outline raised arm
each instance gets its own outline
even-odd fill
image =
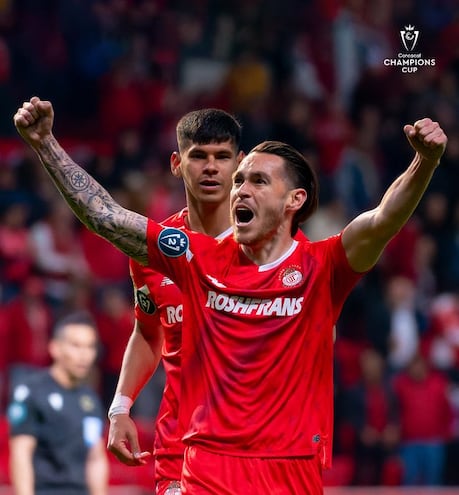
[[[141,215],[126,209],[114,201],[110,194],[82,168],[74,162],[56,140],[52,133],[54,114],[50,101],[42,101],[38,97],[34,97],[19,108],[14,116],[14,123],[19,134],[34,150],[65,200],[76,215],[86,227],[107,240],[126,254],[145,266],[148,260],[146,239],[147,219]]]
[[[392,184],[385,193],[379,205],[374,209],[363,213],[350,222],[343,232],[342,241],[350,265],[356,272],[365,272],[374,266],[388,242],[397,234],[411,216],[420,201],[445,150],[448,139],[439,124],[425,117],[412,125],[405,125],[404,131],[410,144],[416,153],[410,165]]]

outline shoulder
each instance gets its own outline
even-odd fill
[[[131,258],[129,260],[129,266],[131,277],[134,281],[136,286],[140,286],[146,284],[147,280],[156,275],[162,278],[162,275],[160,275],[149,266],[143,266]],[[185,219],[187,215],[187,210],[186,208],[172,215],[163,221],[157,224],[159,231],[166,229],[178,229],[182,230],[186,229],[186,224]],[[154,223],[149,220],[149,224]]]
[[[16,382],[12,391],[13,400],[24,400],[29,397],[35,395],[40,391],[51,387],[53,382],[49,374],[48,370],[43,370],[29,374]]]
[[[15,428],[27,422],[33,421],[37,411],[43,409],[43,401],[49,389],[47,373],[39,372],[25,378],[17,382],[12,391],[10,401],[7,410],[7,416],[10,427]]]
[[[160,225],[170,227],[182,228],[186,228],[186,220],[188,213],[187,209],[185,208],[175,213],[169,217],[164,220],[160,222]]]
[[[321,240],[311,241],[305,238],[298,240],[300,245],[303,250],[320,257],[332,256],[340,253],[344,253],[344,248],[342,242],[342,232],[339,233]]]

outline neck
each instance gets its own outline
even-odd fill
[[[241,248],[245,255],[254,263],[259,266],[268,264],[274,262],[287,252],[291,246],[293,241],[289,231],[282,228],[252,244],[242,244]]]
[[[229,202],[224,202],[219,204],[211,203],[203,203],[195,204],[191,201],[188,201],[188,214],[187,218],[188,226],[191,230],[205,234],[213,237],[217,237],[231,226],[229,211],[230,211]]]
[[[53,364],[50,368],[50,373],[56,382],[64,388],[69,389],[75,388],[77,386],[82,382],[75,379],[70,376],[56,364]]]

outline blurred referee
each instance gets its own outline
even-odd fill
[[[103,436],[104,414],[99,398],[94,391],[84,384],[97,356],[97,331],[91,318],[85,313],[74,313],[57,322],[48,348],[53,361],[50,368],[29,376],[15,386],[8,409],[8,417],[10,428],[10,475],[15,495],[106,495],[108,490],[108,464]]]

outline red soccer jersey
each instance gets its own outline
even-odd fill
[[[185,443],[199,445],[211,451],[240,456],[271,457],[303,456],[319,454],[324,466],[329,466],[332,440],[333,406],[333,329],[345,299],[361,276],[349,267],[339,235],[320,242],[294,241],[288,252],[275,262],[259,267],[247,258],[232,237],[216,240],[193,232],[166,228],[149,220],[148,239],[150,266],[176,281],[183,293],[182,378],[179,416]]]
[[[173,479],[180,480],[184,446],[181,439],[183,434],[178,431],[178,412],[180,385],[180,371],[181,361],[180,356],[182,329],[182,296],[180,291],[172,280],[148,267],[143,266],[130,259],[130,270],[135,292],[135,318],[143,324],[143,332],[157,332],[160,325],[164,330],[164,342],[162,352],[162,360],[165,372],[165,386],[155,426],[155,438],[154,451],[156,458],[156,472],[157,478]],[[186,208],[165,220],[162,224],[177,228],[185,228]],[[157,462],[165,457],[169,457],[167,462]],[[229,230],[222,234],[223,237],[229,234]]]

